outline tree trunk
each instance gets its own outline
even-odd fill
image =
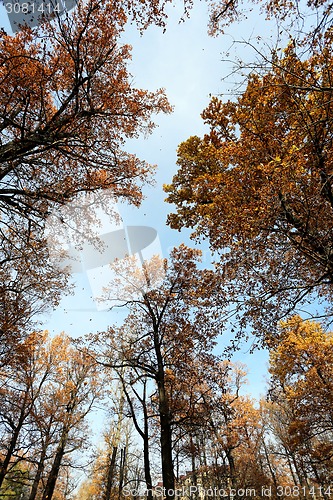
[[[110,458],[109,469],[108,467],[107,483],[105,492],[103,500],[110,500],[111,496],[111,491],[113,483],[114,477],[115,464],[116,460],[117,450],[117,446],[113,447],[112,455]]]
[[[55,455],[55,456],[47,482],[43,493],[42,500],[51,500],[53,495],[60,468],[68,438],[68,429],[64,428],[62,432],[61,439]]]
[[[144,424],[143,443],[144,451],[144,470],[145,480],[147,492],[147,496],[148,500],[153,500],[153,494],[152,487],[153,489],[152,481],[150,465],[149,444],[149,436],[148,421],[148,417],[146,405],[144,405]]]
[[[173,500],[175,496],[175,482],[172,455],[172,434],[170,410],[165,384],[165,372],[159,337],[158,327],[154,326],[154,346],[157,362],[157,370],[155,378],[157,383],[158,389],[159,414],[160,422],[160,438],[161,448],[162,476],[165,499]]]
[[[165,498],[174,500],[174,487],[175,489],[172,455],[172,451],[171,442],[172,436],[169,416],[163,413],[160,415],[161,435],[161,447],[162,469],[163,486],[165,489]]]
[[[190,435],[190,442],[191,458],[192,478],[191,482],[194,487],[197,488],[197,475],[196,471],[195,456],[195,446],[193,442],[193,438],[191,433]],[[193,496],[194,500],[195,500],[198,498],[197,489],[196,489],[194,494]]]
[[[275,472],[272,466],[268,451],[266,445],[264,438],[263,437],[262,442],[263,446],[266,460],[270,473],[271,476],[273,481],[275,494],[276,494],[277,490],[278,484]]]
[[[119,473],[119,496],[118,494],[119,499],[121,498],[121,494],[123,486],[124,480],[125,471],[126,461],[126,447],[123,447],[121,450],[121,455]]]
[[[44,444],[38,464],[37,470],[36,473],[28,500],[35,500],[38,491],[38,487],[41,477],[42,473],[44,469],[44,464],[46,456],[47,445],[45,444]]]
[[[174,500],[174,493],[175,485],[173,465],[172,454],[172,434],[170,414],[166,391],[164,381],[164,372],[161,377],[157,380],[158,384],[159,406],[160,428],[161,455],[162,467],[162,476],[165,498]]]
[[[28,397],[26,392],[23,402],[18,422],[15,428],[10,441],[9,447],[3,461],[0,460],[0,489],[7,473],[8,467],[17,443],[19,435],[23,425],[25,419],[27,415],[26,411],[27,409],[27,399]]]
[[[146,401],[146,391],[147,379],[144,380],[143,393],[142,397],[140,397],[137,391],[132,387],[134,393],[140,402],[142,406],[143,414],[143,420],[144,426],[143,431],[140,426],[136,417],[135,410],[132,401],[128,392],[126,388],[126,383],[123,377],[121,377],[126,398],[131,410],[131,413],[134,425],[137,431],[143,440],[144,473],[148,500],[152,500],[153,496],[152,487],[153,489],[152,481],[150,464],[149,441],[149,432],[148,413]]]
[[[230,473],[231,486],[234,488],[237,486],[236,473],[236,469],[234,460],[232,452],[230,449],[226,451],[226,456],[228,461]]]

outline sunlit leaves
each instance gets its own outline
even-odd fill
[[[332,93],[331,80],[333,60],[328,50],[331,43],[331,33],[327,32],[324,39],[315,45],[308,59],[300,58],[292,42],[285,50],[281,59],[276,59],[268,73],[250,75],[246,89],[234,102],[213,99],[202,115],[211,132],[202,138],[192,137],[178,147],[178,163],[180,168],[171,185],[166,186],[167,200],[177,206],[177,211],[169,216],[169,224],[175,228],[190,227],[194,229],[194,238],[208,237],[213,249],[225,252],[221,259],[223,276],[233,282],[232,292],[235,301],[246,299],[245,310],[254,318],[262,315],[267,319],[278,309],[281,316],[288,313],[315,290],[322,296],[330,296],[333,279],[331,253],[332,217],[333,204],[332,189]]]
[[[270,365],[271,381],[270,398],[273,402],[272,415],[277,412],[281,421],[280,425],[274,424],[275,430],[279,429],[276,435],[299,468],[296,472],[299,476],[312,478],[325,486],[331,482],[333,470],[332,457],[332,387],[333,338],[331,332],[325,332],[319,323],[311,321],[304,321],[297,315],[280,324],[280,337],[270,342]]]

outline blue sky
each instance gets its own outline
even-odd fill
[[[125,225],[151,226],[157,230],[163,254],[166,257],[170,248],[184,242],[190,245],[189,230],[179,233],[166,226],[166,215],[172,208],[163,201],[165,197],[162,187],[164,183],[169,183],[177,169],[176,162],[176,150],[179,143],[192,135],[202,135],[205,129],[200,114],[209,102],[210,95],[228,95],[232,86],[232,78],[228,81],[221,81],[231,72],[232,64],[224,61],[226,52],[230,52],[229,56],[232,60],[237,52],[242,58],[251,60],[255,55],[243,45],[233,45],[233,41],[252,38],[259,33],[268,39],[270,34],[263,15],[259,16],[253,12],[248,19],[229,28],[224,35],[214,38],[207,36],[208,5],[203,2],[196,3],[189,19],[179,24],[182,13],[182,2],[179,2],[180,7],[171,7],[167,29],[164,34],[160,28],[150,27],[141,37],[134,27],[129,27],[123,36],[123,42],[131,44],[133,57],[130,68],[135,86],[151,90],[164,87],[175,112],[170,115],[156,117],[158,127],[149,138],[128,141],[127,150],[152,164],[157,164],[156,185],[145,189],[145,199],[140,210],[121,205],[120,209]],[[91,288],[87,274],[74,274],[75,285],[74,294],[64,298],[57,310],[41,318],[43,328],[55,333],[63,331],[74,337],[90,332],[103,330],[114,321],[114,316],[108,311],[98,311],[91,297]],[[255,397],[264,392],[267,356],[265,352],[248,353],[249,346],[245,345],[235,357],[249,366],[249,384],[247,391]],[[10,33],[10,28],[3,5],[0,5],[0,13],[1,25]]]

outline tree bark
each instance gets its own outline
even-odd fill
[[[47,445],[45,444],[44,444],[38,464],[38,465],[36,473],[28,500],[35,500],[38,491],[38,487],[44,468],[44,464],[46,456]]]
[[[148,500],[153,500],[153,494],[152,487],[153,489],[152,481],[150,465],[149,444],[149,440],[148,417],[146,403],[144,406],[144,431],[143,435],[144,457],[144,470],[145,480],[147,492],[147,496]]]
[[[234,488],[237,486],[236,469],[232,451],[230,449],[226,451],[226,456],[228,461],[230,473],[230,478],[232,487]]]
[[[62,432],[61,439],[58,447],[56,453],[46,485],[43,493],[42,500],[51,500],[53,495],[60,468],[68,438],[68,429],[64,428]]]
[[[266,461],[273,481],[275,493],[277,492],[278,483],[277,480],[275,472],[272,466],[268,451],[266,445],[265,441],[266,440],[262,439],[262,442],[264,450]]]
[[[24,423],[24,421],[27,416],[27,402],[28,396],[26,392],[25,394],[20,414],[19,419],[12,435],[10,442],[9,447],[3,461],[0,461],[0,489],[7,473],[8,467],[17,443],[20,432]]]
[[[111,491],[114,479],[114,474],[115,466],[117,451],[118,447],[114,446],[113,448],[112,455],[110,458],[109,469],[108,467],[107,483],[105,492],[104,496],[104,500],[110,500],[111,496]]]
[[[162,475],[165,498],[172,500],[174,499],[175,482],[172,455],[172,434],[170,413],[164,380],[164,371],[163,375],[157,379],[158,386],[159,404],[160,430],[161,453],[162,467]]]

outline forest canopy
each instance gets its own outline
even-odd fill
[[[155,167],[130,150],[134,139],[152,134],[157,115],[172,112],[165,89],[147,90],[139,87],[129,69],[132,48],[122,38],[131,23],[143,34],[150,26],[166,31],[172,0],[87,1],[80,2],[71,12],[42,18],[39,27],[21,26],[17,34],[0,33],[0,498],[4,500],[133,500],[163,496],[168,500],[198,500],[219,496],[237,500],[249,495],[261,498],[310,500],[333,495],[333,441],[332,389],[333,333],[327,325],[332,319],[333,256],[332,125],[332,6],[328,1],[286,2],[281,0],[260,2],[261,18],[275,19],[279,38],[267,55],[259,42],[255,63],[237,62],[244,84],[229,97],[214,94],[202,115],[207,134],[191,136],[178,146],[178,171],[165,189],[173,207],[167,223],[175,229],[191,228],[195,242],[207,241],[217,260],[207,267],[200,251],[182,243],[165,258],[155,255],[149,260],[141,246],[136,254],[130,247],[124,225],[120,238],[130,255],[100,267],[100,275],[112,277],[100,301],[122,309],[115,323],[109,310],[103,327],[93,330],[90,310],[73,330],[79,338],[39,328],[40,314],[55,307],[69,289],[69,270],[54,265],[45,230],[51,214],[56,220],[54,236],[58,237],[69,228],[78,235],[75,248],[85,271],[82,244],[95,242],[96,211],[82,210],[97,199],[111,222],[115,216],[114,204],[120,199],[138,207],[143,199],[143,188],[152,182]],[[235,342],[252,337],[256,347],[265,347],[268,358],[267,390],[253,399],[246,389],[247,366],[233,358]],[[208,0],[210,35],[219,36],[258,2]],[[184,21],[195,6],[192,0],[184,0]],[[224,351],[220,339],[225,335],[232,339]],[[76,303],[84,296],[73,286]],[[143,233],[142,226],[135,226],[136,234]],[[97,425],[101,431],[94,443]]]
[[[308,58],[302,58],[302,50],[290,43],[279,58],[275,53],[270,71],[249,75],[246,88],[237,99],[225,101],[215,96],[201,115],[210,132],[201,138],[195,136],[182,143],[178,150],[179,171],[165,189],[168,194],[167,201],[176,205],[176,212],[168,216],[169,225],[174,228],[188,227],[194,229],[193,238],[208,238],[212,249],[221,252],[220,266],[222,275],[230,284],[231,301],[235,300],[257,328],[263,330],[273,326],[273,322],[314,299],[327,299],[327,315],[331,317],[332,282],[332,214],[333,206],[332,183],[332,30],[327,30],[323,39],[315,43]]]

